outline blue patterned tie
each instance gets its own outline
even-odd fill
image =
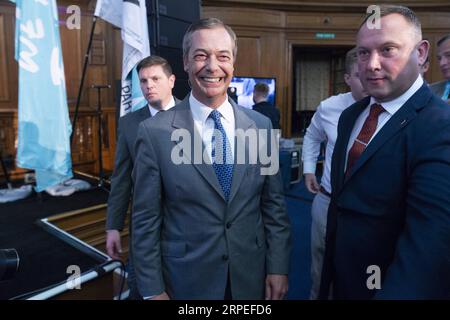
[[[212,164],[213,166],[220,185],[224,194],[226,201],[228,201],[230,194],[232,180],[233,166],[233,161],[231,149],[231,146],[229,142],[225,131],[220,120],[221,115],[217,110],[213,110],[208,117],[214,120],[214,132],[212,136],[211,147],[212,145]]]

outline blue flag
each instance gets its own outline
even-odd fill
[[[18,115],[19,125],[18,136],[17,165],[23,168],[34,169],[36,173],[37,191],[41,191],[51,186],[62,182],[72,177],[72,167],[70,149],[70,135],[72,130],[68,112],[64,71],[60,40],[57,8],[55,0],[16,0],[16,40],[15,57],[19,64],[19,84]]]

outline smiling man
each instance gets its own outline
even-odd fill
[[[261,175],[262,164],[260,160],[255,163],[239,163],[235,160],[237,152],[235,134],[237,130],[271,130],[270,120],[256,112],[236,105],[227,95],[227,89],[233,76],[234,66],[237,50],[236,34],[218,19],[211,18],[202,20],[190,26],[183,39],[184,70],[188,73],[192,91],[181,103],[154,119],[148,119],[140,125],[136,146],[137,155],[133,174],[136,192],[133,199],[133,240],[134,258],[139,291],[147,299],[282,299],[287,292],[290,249],[290,226],[285,206],[280,174]],[[178,130],[188,131],[191,137],[202,142],[201,158],[205,153],[210,161],[201,164],[189,161],[176,165],[172,157],[173,151],[177,144],[171,139]],[[187,152],[182,155],[188,158],[192,156]]]
[[[331,296],[337,299],[439,299],[450,298],[450,205],[450,109],[441,99],[432,93],[419,74],[419,66],[425,62],[429,46],[428,42],[422,39],[420,22],[412,10],[401,6],[380,6],[380,28],[375,28],[364,21],[357,34],[358,66],[360,79],[369,97],[359,101],[345,110],[339,119],[337,139],[332,159],[331,178],[332,195],[328,215],[325,260],[323,267],[320,297],[325,300]]]

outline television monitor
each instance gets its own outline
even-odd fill
[[[237,76],[232,78],[229,88],[228,92],[231,97],[240,105],[251,110],[254,104],[253,99],[253,91],[255,84],[261,82],[266,83],[269,87],[269,91],[268,102],[275,106],[276,90],[276,79],[272,78],[250,77]]]

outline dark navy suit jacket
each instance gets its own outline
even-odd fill
[[[271,120],[273,129],[280,129],[280,113],[278,109],[267,101],[263,101],[263,102],[258,103],[253,106],[253,110],[254,110],[264,115],[270,119]]]
[[[333,287],[333,297],[339,299],[435,299],[450,298],[450,108],[424,84],[392,117],[375,136],[346,177],[344,170],[348,141],[356,119],[369,103],[369,97],[357,102],[343,112],[339,120],[337,141],[334,149],[331,172],[332,196],[328,217],[326,248],[322,277],[320,298],[325,299],[329,297],[329,288]],[[375,274],[369,266],[378,266],[381,272],[381,289],[369,289],[367,283],[370,276]]]

